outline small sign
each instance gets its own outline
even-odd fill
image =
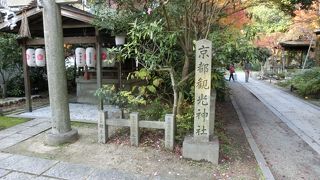
[[[210,104],[211,82],[211,74],[212,46],[212,42],[208,40],[203,39],[196,42],[196,51],[195,84],[195,95],[194,118],[194,138],[200,141],[209,141],[209,137],[210,133],[209,134],[210,122]]]

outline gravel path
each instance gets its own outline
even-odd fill
[[[260,150],[263,154],[272,172],[276,179],[319,179],[320,175],[320,155],[316,152],[306,143],[292,130],[274,114],[262,103],[258,99],[239,83],[234,83],[229,83],[232,95],[233,95],[249,127]]]

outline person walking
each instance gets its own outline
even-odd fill
[[[244,65],[245,77],[245,82],[248,82],[250,73],[252,66],[251,64],[247,59]]]
[[[230,81],[232,77],[233,81],[235,81],[234,77],[235,69],[234,65],[232,63],[229,67],[229,74],[230,72],[229,81]]]

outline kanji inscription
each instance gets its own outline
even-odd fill
[[[196,69],[195,76],[195,98],[194,121],[194,138],[209,141],[209,134],[210,112],[210,103],[211,81],[211,68],[212,62],[211,64],[212,56],[212,42],[204,39],[196,42],[196,58],[195,71]]]

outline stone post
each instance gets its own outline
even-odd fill
[[[44,29],[45,47],[47,59],[47,65],[48,81],[50,102],[50,106],[52,115],[51,119],[52,127],[51,131],[47,135],[46,142],[50,145],[57,145],[69,142],[73,142],[77,140],[78,136],[77,130],[71,129],[70,120],[67,89],[67,84],[65,66],[64,52],[63,45],[63,33],[62,26],[61,11],[60,6],[56,4],[55,0],[47,0],[43,2],[43,21]]]
[[[196,42],[196,56],[195,89],[195,95],[194,118],[194,137],[197,141],[208,142],[210,134],[209,127],[210,129],[210,110],[211,76],[212,42],[207,40],[201,40]]]
[[[100,115],[98,123],[98,142],[101,143],[105,144],[107,142],[108,134],[108,126],[106,125],[106,121],[108,118],[108,112],[106,111],[100,111],[99,114]]]
[[[173,114],[166,114],[165,119],[165,147],[170,150],[173,150],[174,148],[174,125]]]
[[[211,78],[212,46],[212,42],[204,39],[196,42],[195,84],[194,126],[194,132],[193,137],[185,137],[183,144],[183,157],[195,160],[206,160],[211,162],[214,164],[218,164],[219,150],[219,144],[218,139],[214,136],[215,104],[215,94],[213,98],[211,95]]]
[[[138,146],[139,142],[139,124],[138,113],[136,112],[132,113],[130,113],[130,141],[132,146]]]

